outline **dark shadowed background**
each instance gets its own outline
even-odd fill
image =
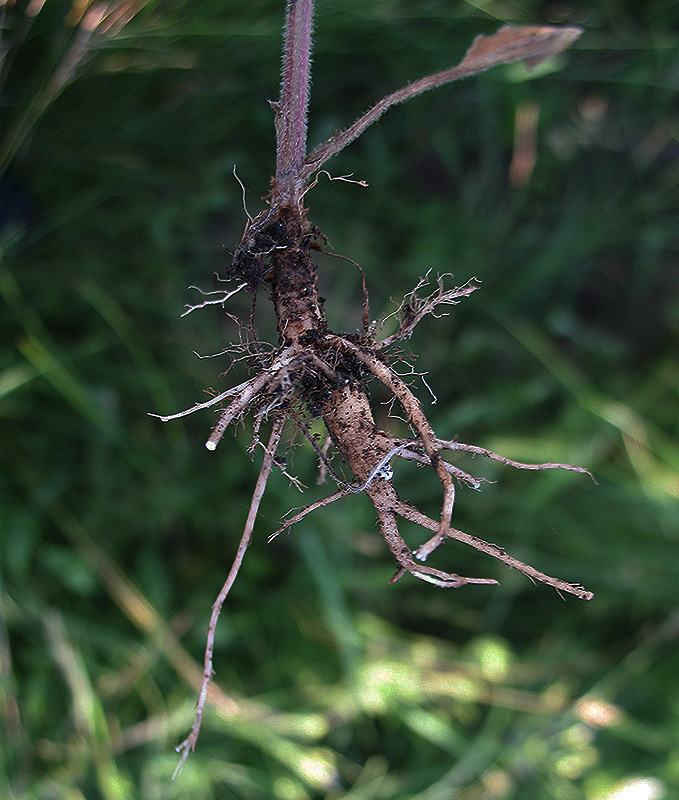
[[[321,179],[308,196],[309,213],[336,252],[358,261],[367,274],[374,318],[388,314],[426,271],[482,280],[482,288],[443,319],[423,321],[409,345],[438,402],[417,377],[413,383],[440,436],[483,445],[519,460],[575,462],[590,468],[598,483],[572,473],[522,473],[476,461],[464,464],[494,482],[458,492],[455,523],[553,576],[585,584],[596,596],[589,604],[566,598],[461,545],[449,544],[435,556],[439,568],[498,579],[501,585],[444,591],[407,577],[390,587],[394,567],[364,497],[351,498],[313,515],[268,546],[266,540],[285,512],[333,490],[316,484],[315,456],[299,447],[290,468],[309,488],[304,498],[278,473],[270,482],[250,552],[218,626],[215,664],[220,693],[207,712],[197,750],[174,783],[175,748],[191,724],[210,608],[233,558],[259,465],[247,452],[251,429],[229,432],[214,454],[203,446],[214,417],[208,410],[166,425],[146,414],[179,411],[238,380],[226,356],[200,360],[235,341],[238,330],[218,306],[179,318],[196,285],[211,291],[246,221],[233,166],[246,187],[249,212],[261,210],[274,163],[273,118],[267,102],[278,94],[283,2],[176,0],[134,3],[0,2],[0,469],[0,795],[11,800],[106,800],[194,798],[404,800],[672,800],[679,791],[679,269],[679,7],[662,2],[480,2],[376,0],[318,1],[309,142],[317,144],[393,88],[459,61],[474,36],[507,22],[582,25],[585,33],[572,49],[530,74],[517,64],[438,90],[398,107],[328,166],[333,175],[352,174],[370,187]],[[344,260],[322,258],[321,284],[331,325],[352,332],[360,326],[361,274]],[[441,494],[432,475],[399,463],[395,479],[402,492],[436,516]],[[274,335],[265,297],[260,302],[262,332]],[[247,297],[226,308],[243,314]],[[390,408],[375,405],[384,425]]]

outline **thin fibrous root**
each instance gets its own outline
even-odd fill
[[[253,378],[225,391],[203,403],[198,403],[190,408],[170,415],[161,415],[152,413],[148,415],[166,422],[192,414],[200,410],[209,408],[229,397],[238,395],[237,399],[221,412],[219,419],[206,445],[207,449],[214,450],[218,442],[221,438],[229,423],[246,410],[256,395],[272,381],[281,369],[288,367],[299,354],[292,348],[286,348],[271,364],[268,369]],[[214,433],[219,428],[219,434]]]
[[[254,379],[251,379],[240,384],[225,391],[203,403],[199,403],[188,409],[169,415],[161,415],[149,412],[148,415],[159,419],[163,422],[166,422],[192,414],[197,411],[209,408],[215,405],[225,399],[239,393],[245,389],[248,385],[252,383]]]
[[[443,461],[445,467],[450,473],[455,478],[469,487],[476,490],[480,489],[481,484],[490,482],[482,478],[477,478],[446,461]],[[412,443],[398,455],[405,460],[410,460],[415,461],[420,464],[430,465],[430,459],[421,453],[413,452],[410,448]]]
[[[247,287],[247,283],[241,283],[238,287],[230,291],[221,290],[209,291],[207,292],[196,286],[189,286],[189,289],[193,289],[197,291],[202,295],[206,297],[210,297],[214,295],[220,295],[220,297],[213,297],[194,305],[186,304],[186,310],[179,316],[184,317],[192,312],[206,307],[210,305],[221,305],[223,308],[226,301],[243,289]]]
[[[306,507],[296,514],[285,521],[278,530],[269,535],[267,541],[270,542],[283,532],[299,522],[310,513],[318,509],[326,506],[350,494],[348,491],[341,491],[324,498]]]
[[[378,343],[379,349],[385,349],[397,342],[411,337],[416,325],[426,316],[431,315],[436,318],[443,315],[436,313],[437,306],[446,305],[456,305],[461,298],[468,296],[478,289],[479,280],[473,276],[464,285],[448,290],[443,289],[443,276],[438,276],[436,283],[439,288],[424,298],[417,295],[418,290],[429,283],[429,271],[425,276],[419,280],[414,289],[404,297],[402,302],[398,309],[383,320],[383,325],[386,320],[395,315],[400,318],[398,330]]]
[[[362,485],[348,483],[339,478],[328,466],[324,456],[323,463],[329,471],[333,480],[339,485],[343,487],[341,491],[320,500],[306,507],[293,516],[286,520],[282,526],[268,537],[268,542],[270,542],[284,531],[300,521],[310,513],[314,511],[353,493],[363,493],[375,479],[390,480],[393,474],[389,463],[391,459],[407,446],[401,443],[391,450],[378,462]],[[307,440],[314,444],[313,439],[309,436]]]
[[[274,421],[272,430],[252,498],[243,533],[229,574],[213,606],[207,632],[207,640],[204,661],[203,680],[196,707],[194,721],[189,735],[175,750],[182,755],[172,777],[175,778],[189,755],[194,750],[200,731],[203,713],[210,683],[214,674],[213,665],[213,654],[216,625],[224,603],[240,569],[246,551],[251,541],[255,522],[259,508],[274,461],[285,420],[282,415]]]
[[[555,462],[529,463],[516,461],[500,455],[486,448],[436,438],[435,441],[440,450],[468,452],[474,455],[479,455],[507,466],[523,470],[560,470],[576,472],[587,475],[596,483],[595,479],[588,469],[572,464]],[[489,483],[488,479],[478,478],[448,462],[444,462],[450,473],[460,481],[475,489],[479,489],[483,483]],[[429,464],[430,460],[424,455],[415,451],[424,449],[419,440],[408,440],[408,446],[400,453],[400,457],[406,460],[412,460],[422,464]]]
[[[484,584],[497,585],[498,581],[494,579],[474,578],[463,577],[453,574],[441,572],[439,577],[434,577],[434,574],[416,569],[409,570],[413,576],[427,582],[442,588],[459,588],[462,586],[470,584]]]
[[[548,462],[542,463],[525,463],[516,461],[499,455],[485,448],[473,445],[465,444],[452,441],[437,439],[436,441],[438,445],[443,450],[468,452],[475,455],[480,455],[484,457],[514,468],[525,470],[548,470],[553,469],[571,471],[587,475],[596,483],[594,478],[590,471],[585,468],[576,465],[565,463]]]
[[[257,395],[268,385],[273,382],[281,369],[288,367],[297,356],[294,348],[287,348],[274,361],[268,369],[249,381],[236,400],[221,412],[217,422],[213,428],[205,445],[208,450],[214,451],[230,423],[244,413]]]
[[[275,463],[278,469],[283,476],[289,480],[291,485],[301,492],[308,488],[301,480],[287,471],[284,466],[285,460],[283,459],[276,459]],[[262,447],[266,453],[269,449],[268,445],[265,445],[257,438],[253,440],[253,448]]]
[[[517,569],[528,577],[553,587],[558,591],[562,591],[572,594],[581,599],[590,600],[594,595],[579,584],[572,584],[557,578],[553,578],[545,574],[509,555],[501,547],[459,530],[450,528],[447,533],[448,537],[464,543],[482,552],[495,558],[510,567]],[[432,531],[438,531],[438,522],[430,518],[411,505],[400,500],[395,505],[395,511],[405,519]],[[419,550],[415,555],[419,558]]]

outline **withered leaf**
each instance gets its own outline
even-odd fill
[[[497,65],[520,61],[530,68],[534,67],[547,58],[562,51],[572,44],[582,33],[581,29],[573,27],[560,28],[547,26],[534,26],[520,27],[504,26],[491,36],[481,35],[477,36],[459,66],[473,71],[467,74],[475,74]]]

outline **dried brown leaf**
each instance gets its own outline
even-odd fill
[[[546,26],[532,27],[520,27],[504,26],[493,35],[488,36],[482,35],[477,36],[458,67],[472,70],[469,74],[473,75],[497,65],[521,61],[529,68],[534,67],[547,58],[560,52],[572,44],[582,33],[581,29],[572,27],[560,28]]]

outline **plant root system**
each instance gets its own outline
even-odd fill
[[[564,469],[589,474],[586,470],[566,463],[525,464],[507,459],[483,448],[438,438],[412,389],[390,364],[398,359],[398,345],[410,338],[417,324],[428,315],[436,316],[478,289],[476,279],[447,290],[441,277],[432,286],[427,275],[406,297],[397,311],[397,330],[379,341],[377,333],[383,329],[371,320],[365,275],[362,270],[364,299],[361,334],[346,334],[329,331],[318,287],[318,277],[312,254],[322,249],[326,239],[308,220],[303,201],[325,162],[349,144],[388,109],[424,91],[483,71],[497,65],[522,60],[529,68],[573,43],[581,33],[577,28],[503,27],[493,36],[478,36],[459,65],[414,82],[382,99],[347,129],[337,133],[307,156],[306,149],[306,119],[309,86],[313,0],[290,0],[287,9],[281,99],[273,104],[277,144],[276,171],[267,208],[249,221],[225,275],[233,289],[205,293],[183,313],[226,303],[236,292],[248,291],[252,298],[249,320],[241,324],[241,343],[223,351],[240,353],[254,371],[252,378],[180,413],[158,417],[164,422],[207,408],[218,407],[219,415],[205,446],[214,451],[228,427],[249,416],[254,428],[252,451],[261,445],[265,453],[241,541],[230,573],[214,605],[208,629],[203,680],[191,733],[177,749],[181,756],[177,771],[196,745],[213,670],[212,661],[216,621],[250,543],[261,499],[274,465],[285,473],[285,458],[277,454],[286,428],[292,428],[285,447],[289,448],[296,436],[308,441],[318,456],[321,474],[334,480],[338,491],[290,516],[272,537],[281,533],[315,510],[356,493],[366,493],[375,510],[377,526],[398,567],[391,583],[407,574],[442,588],[457,588],[471,584],[496,584],[496,579],[463,576],[430,566],[426,560],[448,539],[459,540],[538,581],[585,600],[593,596],[581,586],[550,577],[508,555],[502,548],[451,527],[457,484],[479,488],[483,481],[443,458],[445,454],[460,451],[488,458],[522,470]],[[399,496],[393,484],[393,459],[411,460],[435,473],[442,488],[441,511],[436,521]],[[378,382],[401,408],[411,436],[399,438],[375,424],[369,396],[369,382]],[[278,342],[274,345],[258,341],[255,308],[261,290],[268,292],[277,321]],[[399,532],[399,518],[424,528],[430,537],[413,552]],[[311,430],[312,421],[321,419],[329,435],[322,447]],[[338,454],[352,477],[340,476],[332,464],[332,454]],[[268,420],[273,428],[266,446],[260,441],[261,426]]]
[[[430,294],[420,294],[430,284],[425,277],[399,307],[397,330],[378,342],[375,337],[376,323],[369,323],[369,306],[366,292],[362,334],[338,334],[327,329],[312,252],[320,247],[321,237],[304,219],[288,210],[264,212],[250,224],[230,266],[230,277],[255,295],[261,286],[268,288],[278,319],[279,346],[264,357],[260,348],[244,345],[251,357],[256,351],[257,372],[251,379],[181,413],[158,417],[164,422],[210,407],[222,406],[205,446],[214,451],[228,427],[251,414],[255,429],[254,445],[264,446],[264,458],[243,534],[232,569],[215,604],[209,625],[203,684],[191,733],[179,748],[183,762],[196,744],[213,669],[212,658],[215,628],[223,603],[234,581],[251,538],[261,498],[273,466],[283,469],[286,460],[277,455],[286,423],[314,448],[324,474],[336,483],[338,491],[288,517],[269,540],[302,520],[311,512],[356,493],[366,493],[375,509],[378,528],[398,567],[391,583],[408,574],[441,588],[457,588],[471,584],[496,584],[496,579],[463,576],[438,569],[425,563],[431,554],[448,539],[458,540],[522,572],[529,578],[585,600],[593,596],[580,585],[553,578],[510,556],[500,547],[451,527],[457,483],[478,489],[484,481],[443,458],[446,453],[465,452],[520,469],[535,470],[558,469],[590,474],[579,466],[557,463],[527,464],[507,459],[484,448],[437,438],[417,396],[390,365],[390,350],[411,336],[416,325],[427,315],[435,315],[478,289],[476,280],[447,290],[441,277]],[[394,486],[392,461],[396,458],[413,461],[434,471],[442,487],[442,508],[436,521],[399,496]],[[377,380],[400,405],[412,435],[399,439],[376,425],[371,408],[368,383]],[[432,534],[416,551],[410,549],[399,532],[399,518],[415,524]],[[354,478],[350,481],[339,475],[331,463],[331,450],[338,452]],[[309,426],[320,417],[329,435],[323,448]],[[259,431],[264,420],[272,421],[272,432],[266,446],[259,441]]]

